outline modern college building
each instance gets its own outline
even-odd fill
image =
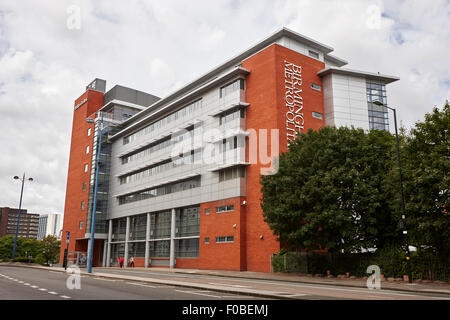
[[[118,257],[134,257],[137,266],[259,271],[270,272],[270,256],[280,250],[280,244],[264,220],[260,202],[260,175],[276,171],[275,157],[287,150],[296,133],[328,126],[354,126],[368,130],[375,129],[389,130],[389,120],[386,107],[386,85],[399,79],[392,76],[343,68],[348,62],[331,54],[333,48],[284,28],[197,79],[163,98],[117,85],[106,93],[106,80],[95,79],[75,102],[62,239],[70,232],[69,251],[88,252],[94,201],[96,195],[95,233],[93,266],[114,266]],[[101,153],[97,154],[101,137]]]
[[[39,216],[39,222],[37,238],[39,240],[41,240],[47,236],[51,235],[56,237],[60,240],[61,224],[61,215],[57,214],[44,214]]]

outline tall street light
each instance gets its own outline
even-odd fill
[[[98,182],[99,168],[100,161],[101,155],[101,150],[103,130],[108,129],[108,127],[103,128],[103,116],[101,115],[98,131],[99,136],[98,141],[98,149],[96,157],[95,168],[96,171],[95,176],[95,180],[94,195],[92,212],[90,240],[88,255],[88,273],[92,273],[92,267],[93,253],[94,243],[95,225],[97,205]],[[86,118],[88,123],[95,123],[94,119],[90,118]]]
[[[395,132],[396,140],[397,157],[398,161],[399,173],[400,186],[401,198],[402,216],[401,225],[403,229],[403,234],[405,235],[406,247],[406,257],[407,265],[408,279],[409,283],[412,283],[411,262],[411,258],[410,254],[408,237],[406,227],[406,219],[405,206],[403,186],[402,179],[402,174],[401,161],[399,147],[399,138],[398,133],[396,113],[396,109],[388,106],[378,101],[375,101],[374,104],[385,107],[388,109],[393,111],[394,117]]]
[[[17,243],[18,233],[20,218],[21,210],[22,200],[24,185],[25,181],[29,181],[32,182],[33,180],[33,178],[29,177],[31,178],[26,179],[25,173],[24,173],[22,178],[19,178],[19,176],[14,176],[15,181],[16,180],[20,180],[23,182],[22,183],[19,206],[17,220],[15,236],[14,243],[13,251],[12,256],[12,260],[14,260],[16,251],[16,247]]]

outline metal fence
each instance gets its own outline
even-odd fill
[[[379,266],[384,277],[401,278],[407,274],[407,262],[400,256],[379,256],[375,254],[366,253],[364,254],[334,255],[327,253],[288,252],[280,255],[274,254],[271,258],[271,262],[272,272],[280,272],[306,274],[316,274],[325,275],[330,274],[336,276],[349,274],[352,276],[362,277],[367,276],[367,270],[368,266],[373,265]],[[435,256],[413,256],[411,260],[411,267],[413,279],[418,279],[436,281],[450,281],[450,261],[444,258]]]

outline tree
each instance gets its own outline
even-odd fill
[[[389,132],[375,130],[367,133],[361,129],[325,127],[317,131],[310,130],[305,134],[301,134],[289,147],[289,151],[280,155],[279,162],[279,170],[275,175],[261,176],[262,192],[263,196],[261,204],[265,220],[280,240],[292,249],[305,250],[327,249],[331,252],[356,252],[364,248],[381,247],[398,242],[401,235],[397,221],[401,218],[392,216],[389,207],[390,188],[386,177],[395,161],[395,139]]]
[[[49,235],[48,235],[41,241],[41,245],[43,257],[46,263],[48,264],[57,261],[58,257],[59,257],[60,247],[61,241],[56,238],[55,236]]]
[[[31,239],[18,237],[16,247],[16,259],[26,261],[28,258],[28,256],[36,257],[39,254],[41,246],[39,241],[35,239]],[[14,243],[14,236],[5,236],[0,239],[0,260],[7,260],[11,259]]]
[[[406,145],[403,152],[405,167],[404,181],[407,218],[407,226],[412,243],[418,247],[429,246],[442,256],[448,256],[450,252],[450,206],[449,202],[450,194],[450,137],[449,133],[450,125],[450,107],[447,101],[441,112],[437,107],[433,109],[432,113],[426,114],[424,122],[417,122],[415,127],[406,138]]]

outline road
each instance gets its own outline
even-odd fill
[[[280,299],[284,297],[293,298],[304,300],[356,300],[450,300],[450,294],[423,293],[419,293],[407,291],[377,290],[371,290],[364,288],[354,288],[330,285],[308,284],[273,280],[251,279],[237,278],[221,276],[201,275],[202,274],[171,273],[138,269],[94,268],[94,272],[144,277],[153,279],[164,280],[175,280],[189,283],[202,284],[206,286],[212,285],[226,287],[246,288],[252,290],[271,292]]]
[[[303,300],[429,300],[450,300],[450,295],[446,294],[392,291],[388,290],[374,290],[328,285],[310,284],[272,280],[235,278],[222,276],[178,273],[134,269],[94,268],[94,276],[81,275],[81,290],[71,290],[65,285],[69,275],[63,272],[13,266],[0,266],[0,300],[10,299],[53,300],[90,300],[94,299],[109,300],[239,300],[260,300],[264,298],[255,293],[264,293],[270,295],[275,299],[292,298]],[[110,274],[121,276],[139,277],[132,280],[105,278],[99,274]],[[175,281],[179,284],[198,286],[194,288],[164,284],[165,281]],[[149,281],[142,281],[136,280],[143,278]],[[233,293],[219,291],[232,291]]]
[[[28,268],[9,266],[0,266],[0,300],[112,300],[243,300],[262,299],[257,297],[239,295],[187,288],[163,285],[154,285],[133,281],[107,279],[99,277],[81,276],[80,282],[82,287],[78,290],[74,289],[71,290],[67,288],[66,283],[69,275],[64,273],[39,269]]]

